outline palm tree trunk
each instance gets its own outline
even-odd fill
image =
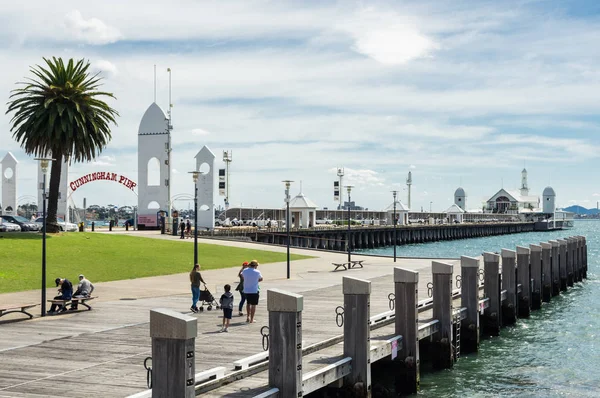
[[[56,233],[60,232],[60,228],[57,222],[57,217],[58,197],[60,185],[62,162],[62,154],[58,153],[58,151],[53,151],[53,158],[50,176],[50,180],[47,205],[48,206],[46,222],[47,226],[47,232],[52,233]]]

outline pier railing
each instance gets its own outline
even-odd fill
[[[397,387],[404,393],[415,393],[419,388],[421,358],[427,356],[436,369],[450,368],[459,358],[461,353],[477,352],[481,336],[497,336],[501,328],[529,316],[531,310],[539,309],[543,303],[587,278],[587,246],[585,237],[575,236],[515,250],[503,249],[500,253],[484,253],[482,259],[463,256],[460,260],[460,272],[454,279],[455,265],[436,261],[432,262],[432,281],[429,299],[418,301],[419,272],[398,267],[394,269],[393,293],[388,294],[391,310],[371,316],[370,311],[371,281],[349,277],[342,278],[344,304],[336,314],[338,323],[343,329],[343,333],[323,341],[304,347],[302,341],[303,296],[276,289],[268,290],[267,297],[269,316],[267,351],[234,362],[236,370],[195,386],[196,395],[256,374],[268,370],[269,388],[256,397],[299,397],[322,388],[336,386],[350,389],[360,396],[371,396],[371,368],[381,360],[395,373]],[[319,369],[304,373],[301,358],[343,342],[343,356]],[[394,324],[392,336],[373,337],[371,332]]]

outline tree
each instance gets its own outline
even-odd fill
[[[57,221],[57,212],[60,178],[63,158],[70,162],[90,161],[100,154],[111,139],[110,123],[115,124],[118,112],[102,101],[100,97],[115,98],[112,93],[98,91],[101,80],[99,73],[93,74],[89,73],[90,63],[82,59],[77,61],[69,59],[67,66],[61,58],[54,57],[50,60],[44,57],[45,67],[37,65],[29,70],[35,77],[16,83],[23,87],[12,90],[9,100],[7,113],[15,112],[11,120],[13,137],[29,155],[40,157],[53,157],[48,195],[47,232],[59,232]]]

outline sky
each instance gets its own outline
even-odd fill
[[[0,14],[0,57],[3,66],[0,93],[7,102],[15,83],[30,75],[29,67],[43,62],[42,57],[85,58],[104,78],[104,90],[114,93],[117,99],[109,102],[120,114],[109,144],[94,163],[70,165],[70,181],[94,171],[113,171],[137,181],[137,132],[142,115],[154,99],[154,64],[157,69],[157,105],[168,109],[168,67],[172,69],[172,133],[173,157],[172,194],[193,193],[193,183],[188,171],[194,170],[194,155],[206,144],[217,156],[216,169],[224,166],[220,160],[223,149],[232,151],[230,206],[284,207],[284,179],[293,180],[292,195],[301,191],[320,207],[334,208],[333,187],[337,167],[345,167],[345,184],[353,185],[352,198],[358,204],[377,211],[392,203],[391,190],[399,190],[400,199],[406,204],[406,176],[412,170],[412,209],[442,211],[451,206],[455,189],[461,185],[467,193],[467,208],[477,208],[501,188],[518,189],[523,167],[528,168],[530,193],[540,195],[546,185],[555,188],[558,206],[580,205],[595,208],[600,196],[598,181],[600,166],[600,70],[600,3],[592,0],[418,1],[153,1],[143,0],[87,2],[65,0],[52,3],[34,1],[4,2]],[[10,118],[0,111],[0,159],[10,150],[18,160],[18,190],[20,202],[35,201],[35,163],[12,138]],[[88,204],[135,205],[138,199],[128,188],[107,181],[87,184],[71,196],[79,207],[86,196]],[[186,209],[191,203],[179,200],[173,206]],[[215,205],[223,205],[223,197],[215,196]]]

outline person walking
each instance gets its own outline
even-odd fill
[[[192,294],[192,305],[190,308],[192,312],[197,313],[198,311],[197,303],[198,303],[200,296],[200,283],[205,283],[200,273],[200,264],[195,264],[189,276],[190,278]]]
[[[257,260],[252,260],[247,268],[240,273],[244,283],[244,293],[248,302],[247,318],[246,322],[253,323],[256,309],[259,301],[259,282],[263,281],[262,274],[257,269],[259,264]]]
[[[244,270],[248,268],[248,262],[243,262],[242,267],[238,274],[239,282],[236,288],[236,291],[239,291],[241,298],[240,297],[239,308],[239,316],[243,316],[244,315],[242,311],[243,309],[244,304],[246,301],[246,297],[244,291],[244,281],[241,275]],[[248,305],[246,311],[248,314]]]
[[[186,225],[183,219],[182,220],[180,224],[180,239],[184,239],[184,237],[185,229]]]
[[[191,225],[191,223],[189,219],[187,219],[186,222],[186,232],[187,238],[191,238],[192,234]]]
[[[232,317],[233,309],[234,297],[230,290],[231,290],[231,286],[227,283],[224,287],[225,293],[221,296],[219,301],[223,312],[223,322],[221,332],[228,332],[228,328],[230,324],[230,321]]]

